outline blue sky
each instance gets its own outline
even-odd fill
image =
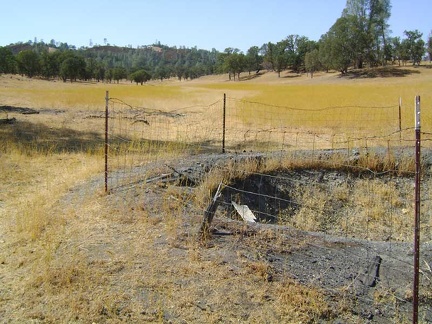
[[[89,46],[90,40],[95,44],[104,44],[105,37],[111,45],[126,46],[146,45],[159,41],[163,44],[173,46],[197,47],[210,50],[214,48],[221,52],[228,47],[234,47],[244,51],[254,45],[259,46],[270,41],[277,42],[292,34],[299,34],[317,41],[340,16],[347,0],[116,0],[75,0],[71,1],[55,0],[16,0],[2,2],[2,16],[0,20],[0,47],[20,41],[43,40],[48,43],[52,39],[78,46]],[[418,29],[426,39],[432,29],[431,0],[392,0],[392,16],[389,21],[392,36],[403,36],[404,30]]]

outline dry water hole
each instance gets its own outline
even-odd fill
[[[287,277],[304,285],[318,287],[337,305],[341,299],[347,300],[352,314],[366,321],[381,322],[391,321],[397,318],[409,318],[412,307],[412,297],[414,198],[414,172],[411,168],[412,152],[401,151],[391,156],[384,151],[363,156],[358,152],[344,155],[339,152],[307,152],[300,155],[272,154],[201,154],[157,162],[133,170],[134,175],[147,173],[145,178],[123,187],[113,188],[107,199],[114,201],[132,188],[145,188],[142,200],[135,194],[133,199],[149,211],[149,217],[159,215],[166,204],[182,218],[178,238],[192,236],[202,231],[204,222],[208,222],[203,254],[219,258],[222,252],[226,263],[235,262],[239,255],[250,262],[260,262],[266,264],[264,280],[277,281]],[[425,152],[422,159],[422,185],[421,260],[420,305],[422,320],[432,322],[431,268],[432,252],[430,206],[430,154]],[[126,177],[118,171],[118,179]],[[171,204],[180,201],[180,206]]]

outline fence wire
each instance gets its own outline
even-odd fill
[[[374,305],[379,305],[382,293],[393,300],[393,304],[386,306],[386,311],[391,311],[402,323],[411,317],[412,301],[413,247],[411,242],[413,238],[414,192],[414,172],[407,171],[401,176],[398,164],[394,164],[395,169],[388,169],[379,172],[359,166],[354,167],[332,162],[318,169],[298,170],[294,169],[284,170],[283,166],[277,167],[270,174],[250,172],[229,182],[223,183],[222,201],[217,218],[243,219],[231,202],[245,206],[250,210],[260,223],[268,223],[300,229],[310,233],[323,233],[328,235],[328,242],[309,240],[304,244],[311,248],[289,252],[293,254],[301,254],[299,259],[307,259],[304,263],[293,265],[291,261],[286,264],[287,273],[300,267],[304,274],[310,272],[306,262],[320,263],[323,272],[317,275],[314,271],[310,276],[302,277],[302,283],[310,285],[317,284],[328,284],[332,275],[343,279],[347,277],[346,267],[353,269],[350,263],[338,267],[336,260],[353,260],[354,268],[350,283],[345,283],[344,289],[355,294],[357,300]],[[431,289],[432,285],[431,257],[432,221],[429,189],[422,192],[420,268],[420,307],[419,316],[422,322],[428,323],[432,321]],[[362,277],[362,272],[373,272],[374,258],[379,258],[381,276],[376,290],[369,288],[376,283],[369,282]],[[322,258],[313,255],[309,258],[304,257],[310,250],[321,251]],[[430,188],[430,176],[425,176],[422,181],[424,189]],[[361,249],[346,249],[347,241],[349,246],[360,244]],[[324,286],[330,296],[335,288]],[[339,245],[335,248],[335,237],[348,241],[338,240]],[[320,159],[309,155],[316,162]],[[225,174],[233,171],[226,168]],[[349,166],[352,171],[346,171]]]
[[[396,147],[412,146],[412,128],[401,117],[401,107],[397,105],[381,106],[370,106],[298,107],[280,106],[227,97],[218,101],[204,105],[192,105],[173,110],[155,109],[133,106],[120,99],[109,98],[109,165],[112,170],[129,170],[135,165],[176,153],[188,154],[206,152],[250,152],[296,151],[307,150],[315,151],[324,150],[342,150],[358,152],[379,147],[389,150]],[[128,181],[127,176],[117,172],[118,178],[114,179],[111,172],[110,183],[111,188]],[[424,130],[424,143],[430,144],[431,134]]]
[[[330,149],[383,145],[387,145],[386,141],[391,140],[395,141],[400,140],[399,117],[399,105],[380,107],[345,106],[325,107],[310,107],[304,108],[300,107],[278,106],[237,99],[229,97],[227,105],[227,143],[231,143],[231,147],[235,149],[249,149],[251,146],[267,150]]]
[[[346,165],[339,160],[329,160],[327,167],[333,171],[326,173],[321,169],[279,172],[283,167],[283,162],[270,173],[248,172],[243,178],[224,183],[223,200],[218,210],[219,217],[239,219],[232,202],[247,205],[260,222],[291,226],[306,231],[323,233],[332,237],[386,242],[388,252],[382,259],[389,272],[406,274],[406,268],[413,268],[412,256],[400,255],[399,242],[410,242],[412,238],[414,209],[413,200],[414,172],[412,168],[415,144],[413,119],[399,105],[379,106],[290,107],[274,105],[227,97],[205,105],[192,105],[173,110],[155,109],[133,106],[117,98],[109,99],[109,189],[129,188],[158,178],[163,179],[171,175],[162,162],[177,158],[201,153],[242,152],[259,152],[265,154],[281,153],[280,157],[304,158],[301,152],[306,152],[310,165],[321,160],[326,152],[345,155]],[[429,254],[421,256],[422,272],[421,297],[421,318],[432,320],[431,294],[432,264]],[[411,287],[394,287],[390,278],[385,278],[385,286],[394,298],[393,312],[405,312],[404,318],[408,317],[411,298],[407,292]],[[424,247],[432,241],[431,200],[427,189],[422,197],[421,239]],[[368,264],[376,255],[373,245],[364,244],[364,251],[356,252],[332,249],[333,253],[358,260],[359,264]],[[432,118],[428,112],[422,116],[422,149],[430,150],[432,137]],[[431,179],[426,174],[421,184],[426,188],[432,187]],[[373,295],[357,294],[358,299],[364,299],[373,304]],[[307,242],[311,247],[325,251],[328,247]],[[304,283],[311,284],[320,278],[311,278]],[[401,172],[404,162],[406,169]],[[143,165],[147,171],[141,172]],[[231,169],[224,172],[230,175]]]

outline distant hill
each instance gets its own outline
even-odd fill
[[[218,69],[218,58],[220,53],[215,50],[210,51],[196,48],[171,47],[160,43],[140,46],[136,48],[107,45],[100,45],[78,48],[74,46],[52,40],[49,44],[42,42],[35,43],[30,41],[25,43],[21,42],[4,46],[15,56],[19,56],[19,52],[31,51],[40,57],[35,61],[40,61],[40,67],[32,66],[26,66],[31,62],[16,62],[16,66],[13,70],[9,67],[2,70],[11,73],[15,72],[27,74],[31,68],[33,77],[39,75],[46,78],[60,76],[61,63],[72,56],[81,58],[81,65],[70,68],[68,74],[75,74],[73,79],[109,79],[128,78],[136,72],[142,70],[146,71],[152,78],[161,80],[173,77],[180,79],[193,79],[201,76],[214,74]],[[77,76],[72,70],[80,71]],[[48,58],[55,52],[60,52],[52,55],[52,59]],[[71,79],[67,75],[65,79]]]

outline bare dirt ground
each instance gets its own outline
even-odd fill
[[[308,232],[276,224],[247,224],[231,217],[230,192],[225,190],[211,226],[211,236],[202,242],[199,233],[206,205],[196,196],[203,179],[209,171],[239,157],[231,154],[207,154],[160,160],[135,168],[137,181],[114,187],[110,195],[104,195],[102,174],[71,189],[61,199],[53,201],[49,212],[52,218],[40,237],[30,239],[19,234],[6,201],[0,201],[0,323],[118,323],[122,322],[199,323],[410,323],[412,314],[413,243],[399,241],[385,235],[365,238],[333,233]],[[420,323],[432,323],[431,271],[432,261],[432,245],[430,238],[422,239],[421,254]],[[329,192],[356,176],[345,172],[304,169],[278,175],[306,186],[319,180]],[[381,181],[412,190],[413,179],[409,177],[383,177]],[[310,79],[303,75],[298,77],[308,83],[345,81],[332,75]],[[259,184],[252,178],[232,184],[240,189],[251,188]],[[62,114],[64,109],[41,109],[40,117]],[[276,74],[267,74],[259,78],[259,82],[281,82]],[[88,132],[83,143],[99,143],[98,135]],[[333,211],[340,213],[352,213],[356,211],[334,205]],[[430,179],[430,154],[424,158],[429,171],[424,174],[425,180]],[[285,75],[282,83],[295,82],[297,76]],[[256,207],[252,198],[245,196],[241,202]],[[41,131],[57,136],[56,129],[45,127]],[[422,188],[424,197],[430,197],[430,187]],[[33,107],[28,103],[20,103],[16,106]],[[90,120],[88,112],[78,112]],[[70,137],[84,136],[80,133],[72,133]],[[33,113],[28,110],[15,113]],[[288,187],[291,182],[287,180],[284,186]],[[361,80],[363,75],[353,76]]]
[[[43,248],[30,242],[16,241],[7,229],[3,229],[0,239],[2,250],[0,257],[0,312],[3,323],[31,322],[35,323],[74,322],[80,323],[155,322],[178,323],[203,322],[262,322],[379,323],[410,322],[412,307],[412,272],[413,249],[411,243],[373,241],[301,231],[289,227],[272,224],[246,224],[228,217],[223,207],[217,210],[211,227],[212,235],[203,242],[198,234],[203,218],[203,211],[194,200],[197,187],[208,171],[238,157],[234,155],[207,154],[151,163],[133,171],[141,174],[150,171],[155,177],[126,186],[114,188],[109,196],[100,194],[103,182],[100,177],[74,188],[55,205],[59,218],[59,238],[52,238]],[[421,295],[420,318],[423,323],[432,322],[432,305],[430,293],[432,242],[424,242],[421,248]],[[330,171],[323,176],[336,182],[347,175],[340,172],[336,178]],[[305,184],[321,174],[312,170],[310,179],[304,179]],[[311,302],[297,301],[295,295],[301,295]],[[157,177],[168,174],[172,177]]]
[[[207,243],[200,248],[200,252],[215,263],[225,264],[238,269],[244,268],[244,263],[265,265],[265,271],[261,275],[266,282],[280,282],[289,278],[308,287],[315,287],[323,292],[332,310],[331,314],[321,314],[320,322],[340,322],[351,321],[380,322],[409,321],[412,308],[412,277],[413,247],[412,243],[399,243],[383,237],[381,241],[374,241],[355,238],[300,231],[290,227],[267,224],[244,224],[226,217],[230,213],[226,210],[231,198],[229,190],[222,191],[221,206],[217,209],[212,229],[212,234]],[[193,195],[193,187],[199,184],[206,172],[233,160],[241,161],[251,156],[225,155],[204,155],[174,162],[176,172],[171,173],[179,190],[188,196]],[[295,178],[307,187],[310,182],[319,179],[331,188],[345,181],[352,174],[331,170],[298,170],[285,173],[285,176]],[[202,221],[203,212],[194,208],[193,204],[186,204],[183,216],[182,226],[184,232],[179,234],[179,238],[196,233],[199,225]],[[425,241],[421,247],[422,271],[421,286],[424,292],[430,290],[430,263],[432,259],[432,243]],[[432,306],[430,296],[427,292],[422,295],[421,318],[424,322],[432,322]],[[158,194],[150,190],[143,199],[144,203],[151,206],[158,201]],[[242,203],[246,203],[255,210],[259,210],[257,199],[245,195],[242,199]],[[402,188],[401,182],[412,184],[413,180],[408,177],[390,178],[384,177],[383,181],[397,181]],[[195,224],[190,222],[189,215],[196,215]],[[242,184],[237,183],[238,187],[245,189],[245,180]],[[340,306],[341,299],[345,300],[346,306]],[[252,158],[264,158],[260,155],[252,155]],[[271,188],[267,188],[269,192],[275,192]],[[256,186],[260,180],[255,178]],[[425,166],[429,167],[425,157]],[[161,190],[158,185],[156,191]],[[164,171],[169,173],[169,168]]]

